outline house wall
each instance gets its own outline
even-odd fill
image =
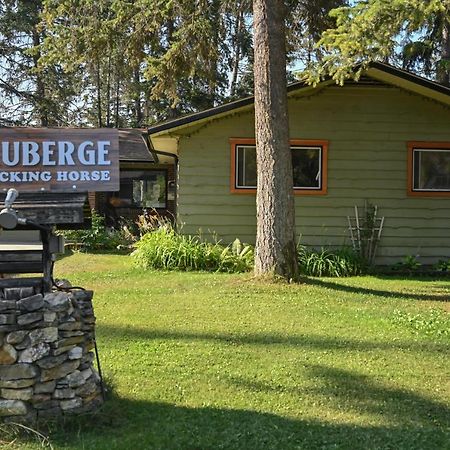
[[[406,255],[420,255],[422,263],[432,263],[440,258],[450,258],[450,198],[407,197],[407,141],[450,141],[450,109],[435,102],[393,87],[381,86],[352,86],[328,87],[308,97],[290,98],[289,105],[291,138],[328,140],[328,194],[323,196],[296,196],[296,224],[301,243],[316,247],[350,245],[347,216],[353,216],[355,204],[362,209],[366,201],[378,206],[379,215],[386,217],[378,251],[377,264],[389,264],[398,261]],[[247,112],[216,120],[195,130],[188,130],[179,140],[178,216],[184,233],[191,234],[201,231],[204,235],[215,233],[227,243],[237,237],[246,242],[254,243],[256,226],[255,195],[230,193],[230,137],[254,137],[253,112]]]

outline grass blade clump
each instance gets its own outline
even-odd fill
[[[322,249],[319,251],[307,249],[305,246],[299,246],[298,250],[299,266],[300,270],[303,275],[320,277],[324,276],[331,277],[344,277],[358,275],[362,273],[364,269],[364,263],[362,259],[350,249],[344,248],[336,250]]]
[[[193,270],[230,272],[244,272],[252,269],[253,263],[253,249],[248,244],[242,244],[237,239],[231,246],[224,246],[219,243],[211,243],[202,241],[198,236],[187,236],[176,233],[174,229],[169,227],[163,227],[149,233],[144,234],[140,240],[135,244],[135,250],[132,254],[137,266],[146,269],[181,270],[186,271]]]

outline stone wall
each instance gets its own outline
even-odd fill
[[[33,422],[40,419],[91,411],[102,403],[101,386],[99,377],[93,367],[94,330],[95,320],[92,304],[92,291],[75,290],[71,292],[57,291],[43,295],[40,291],[40,287],[11,287],[0,289],[0,420],[9,421]]]

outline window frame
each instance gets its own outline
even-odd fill
[[[450,151],[450,142],[413,141],[409,141],[407,144],[408,155],[407,153],[407,192],[408,196],[415,197],[450,197],[450,191],[428,190],[418,190],[414,189],[414,150],[433,150],[440,151],[438,150]]]
[[[289,141],[290,147],[321,147],[321,159],[320,164],[321,180],[321,189],[307,188],[303,188],[293,187],[294,195],[327,195],[328,169],[328,149],[329,141],[325,140],[316,140],[290,139]],[[237,146],[255,146],[256,142],[255,138],[230,138],[231,158],[231,165],[230,188],[231,193],[236,194],[256,194],[257,188],[249,188],[237,187]]]

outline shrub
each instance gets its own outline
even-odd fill
[[[439,260],[437,264],[434,267],[435,270],[441,271],[445,272],[450,271],[450,259],[446,260]]]
[[[401,261],[397,263],[393,266],[393,270],[398,271],[410,271],[408,272],[416,271],[420,268],[421,264],[417,259],[417,256],[410,255],[406,255]]]
[[[80,245],[82,250],[86,251],[99,250],[116,250],[122,246],[126,246],[130,243],[121,230],[110,229],[105,226],[104,217],[99,214],[94,210],[92,210],[92,226],[88,229],[62,231],[61,233],[67,241]]]
[[[322,249],[320,251],[310,250],[303,246],[298,246],[299,270],[304,275],[322,277],[320,276],[339,277],[343,277],[357,275],[361,274],[365,268],[365,264],[361,257],[352,250],[348,248],[344,248],[336,250]]]
[[[135,245],[135,249],[132,255],[137,266],[145,269],[149,268],[171,270],[197,270],[231,272],[243,272],[251,269],[253,262],[253,251],[251,247],[237,240],[230,246],[223,246],[218,243],[202,242],[198,236],[187,236],[178,234],[171,227],[165,226],[145,234]]]
[[[243,272],[252,270],[254,262],[254,252],[251,245],[241,243],[239,239],[235,239],[231,246],[227,246],[223,248],[220,258],[220,270],[230,272]]]
[[[172,228],[172,221],[173,217],[162,216],[154,209],[150,210],[144,209],[140,215],[139,214],[135,220],[128,220],[121,218],[120,227],[125,238],[130,242],[136,242],[147,233],[152,232],[160,228]]]

